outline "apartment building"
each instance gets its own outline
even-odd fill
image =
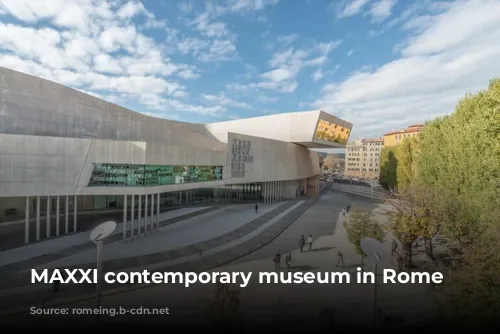
[[[424,126],[420,124],[416,124],[408,127],[404,129],[398,130],[400,131],[395,131],[384,134],[383,137],[384,147],[389,147],[398,145],[404,138],[415,137],[417,136],[419,132],[423,129]]]
[[[345,176],[365,179],[374,179],[379,177],[379,164],[380,152],[384,145],[384,139],[380,138],[374,139],[359,139],[351,143],[347,144],[345,158]]]

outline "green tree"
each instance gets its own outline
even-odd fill
[[[380,185],[386,189],[393,189],[397,188],[397,162],[395,150],[397,150],[393,147],[386,147],[381,150],[379,162],[379,181]]]
[[[446,313],[458,324],[463,320],[473,319],[489,321],[500,318],[500,287],[498,280],[500,271],[500,200],[500,79],[490,81],[489,89],[474,95],[469,94],[459,102],[454,113],[427,123],[420,135],[419,142],[418,175],[419,183],[439,190],[442,197],[442,211],[447,213],[441,217],[442,230],[452,240],[456,240],[463,256],[462,261],[447,274],[447,283],[439,287],[440,297]]]
[[[418,143],[415,137],[405,138],[396,148],[396,158],[397,162],[396,169],[397,180],[396,182],[398,191],[401,191],[409,187],[414,183],[417,182],[418,158]]]
[[[385,241],[387,231],[384,229],[383,225],[379,223],[372,211],[368,210],[361,210],[357,211],[351,211],[349,221],[344,223],[344,226],[346,230],[349,242],[353,244],[358,255],[360,255],[362,263],[361,267],[363,268],[364,264],[364,258],[366,255],[361,248],[360,243],[363,238],[370,237],[375,239],[381,242]]]

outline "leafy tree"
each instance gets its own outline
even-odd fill
[[[500,318],[500,287],[498,280],[500,273],[500,186],[500,79],[492,80],[487,90],[474,95],[469,94],[459,102],[454,113],[427,123],[419,137],[418,179],[421,184],[438,189],[442,197],[441,204],[443,213],[441,223],[443,232],[453,240],[457,241],[463,256],[463,262],[457,267],[453,267],[447,275],[447,284],[439,287],[440,296],[448,316],[452,316],[456,323],[470,319],[489,321]]]
[[[393,205],[396,209],[396,212],[390,213],[393,232],[403,245],[403,252],[404,266],[408,268],[413,267],[412,254],[412,244],[420,237],[424,238],[427,257],[432,260],[434,259],[432,239],[440,230],[444,218],[447,214],[442,203],[440,192],[436,189],[423,186],[418,186],[413,180],[414,185],[408,186],[403,190],[399,192],[397,201],[393,201]]]
[[[349,242],[353,244],[357,253],[361,256],[362,266],[361,264],[362,269],[364,265],[364,258],[366,255],[361,248],[360,243],[363,238],[370,237],[375,239],[381,242],[385,241],[387,231],[384,229],[383,225],[379,223],[372,211],[368,210],[361,210],[357,211],[351,211],[349,221],[344,223],[344,226],[346,230]]]
[[[418,166],[417,164],[418,160],[418,143],[415,137],[405,138],[396,148],[396,158],[397,162],[396,169],[396,183],[399,192],[411,186],[416,181]]]
[[[396,148],[392,147],[386,147],[381,150],[379,162],[379,181],[380,185],[386,189],[393,189],[397,188],[397,169]]]

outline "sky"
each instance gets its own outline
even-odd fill
[[[500,0],[440,1],[416,0],[220,0],[216,1],[150,0],[137,1],[101,0],[0,0],[0,65],[9,68],[48,79],[148,115],[190,122],[205,123],[288,112],[321,109],[354,124],[351,140],[357,137],[380,137],[384,132],[396,130],[452,112],[461,96],[486,88],[493,77],[500,77]]]

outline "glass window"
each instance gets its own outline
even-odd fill
[[[222,180],[223,172],[223,166],[194,166],[172,165],[133,165],[111,164],[94,164],[94,169],[89,182],[89,186],[153,186],[166,185],[180,183],[189,183]]]

